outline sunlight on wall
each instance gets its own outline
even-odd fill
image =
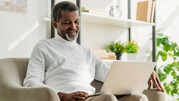
[[[25,32],[22,34],[20,35],[22,36],[20,36],[9,44],[8,47],[8,52],[9,52],[14,48],[22,41],[36,29],[39,27],[39,22],[36,22],[34,25]]]

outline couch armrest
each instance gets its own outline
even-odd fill
[[[36,88],[18,87],[19,88],[11,87],[6,87],[8,88],[4,88],[3,93],[1,92],[0,91],[1,95],[0,93],[1,97],[0,95],[0,101],[60,101],[60,100],[56,92],[49,88],[45,87]]]
[[[146,95],[149,101],[166,101],[165,98],[165,93],[157,90],[158,89],[151,89],[149,90],[144,90],[143,93],[144,94]]]
[[[93,80],[91,83],[91,86],[95,87],[96,91],[97,94],[100,90],[103,84],[103,82],[97,80]]]

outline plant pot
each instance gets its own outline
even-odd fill
[[[116,58],[116,60],[121,60],[122,54],[123,53],[117,54],[115,52]]]
[[[130,61],[137,61],[137,54],[135,53],[127,53],[127,60]]]

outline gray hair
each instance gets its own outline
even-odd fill
[[[77,11],[78,10],[79,12],[79,8],[72,2],[67,1],[63,1],[58,3],[53,7],[52,12],[52,20],[56,22],[58,22],[61,17],[62,17],[61,12],[62,11],[68,11],[72,12],[73,11]]]

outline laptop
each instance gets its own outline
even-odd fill
[[[147,82],[156,64],[155,62],[140,62],[122,61],[117,60],[112,63],[112,64],[109,72],[105,80],[100,92],[94,95],[109,93],[111,93],[115,95],[127,95],[137,93],[142,93],[143,91],[147,86]]]

